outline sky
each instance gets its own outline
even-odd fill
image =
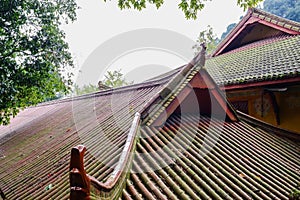
[[[102,80],[107,70],[112,71],[118,69],[123,73],[128,81],[140,82],[151,77],[181,66],[191,60],[193,56],[192,46],[195,42],[200,32],[206,29],[209,24],[212,28],[219,38],[230,23],[238,22],[240,17],[245,14],[242,8],[236,5],[237,0],[219,0],[205,1],[205,8],[198,15],[197,20],[187,20],[182,11],[178,9],[178,1],[166,1],[158,11],[155,6],[149,5],[146,9],[141,11],[131,10],[120,10],[117,5],[117,1],[107,1],[105,4],[103,0],[77,0],[78,4],[81,8],[77,12],[78,18],[74,23],[66,25],[62,27],[66,34],[66,39],[69,45],[75,61],[75,73],[74,82],[79,85],[91,83],[95,84],[100,80]]]

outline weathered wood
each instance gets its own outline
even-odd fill
[[[70,198],[72,200],[77,200],[82,199],[86,200],[90,199],[91,189],[91,185],[96,191],[96,195],[103,199],[117,199],[121,194],[126,182],[125,181],[132,162],[134,149],[135,149],[137,138],[138,140],[137,134],[139,129],[140,115],[139,113],[136,113],[134,118],[125,143],[124,147],[120,156],[119,161],[111,174],[108,178],[106,182],[100,182],[95,178],[87,174],[84,169],[83,157],[86,150],[84,146],[80,145],[73,148],[71,152],[70,173],[70,185],[71,189]]]
[[[70,175],[70,199],[73,200],[86,200],[90,199],[90,180],[87,175],[84,168],[84,154],[86,150],[86,149],[83,145],[79,145],[71,149]]]

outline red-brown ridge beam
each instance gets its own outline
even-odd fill
[[[168,96],[166,95],[170,93],[170,91],[166,91],[169,89],[174,87],[174,85],[176,86],[178,82],[181,81],[182,77],[184,77],[195,65],[196,64],[201,60],[199,59],[203,59],[203,58],[200,53],[191,60],[193,61],[191,61],[181,69],[179,73],[171,79],[167,85],[156,95],[144,106],[145,109],[150,107],[155,101],[161,97]],[[143,117],[143,112],[142,115]]]
[[[274,80],[263,81],[241,84],[226,85],[219,88],[227,91],[232,90],[244,89],[249,88],[260,87],[268,85],[286,84],[295,83],[299,83],[300,81],[300,77],[293,77],[292,78],[288,78],[276,80]]]
[[[161,89],[158,93],[145,104],[144,108],[141,112],[141,118],[146,121],[145,119],[149,117],[149,113],[153,113],[153,110],[149,110],[153,104],[159,102],[167,97],[176,87],[181,82],[183,77],[184,77],[190,72],[192,68],[196,65],[203,67],[204,67],[205,63],[205,52],[206,48],[205,44],[202,44],[202,51],[201,51],[186,65],[181,69],[179,73],[172,78],[167,84],[166,86]]]
[[[216,86],[211,76],[207,73],[209,72],[203,70],[202,75],[205,79],[210,89],[211,88],[212,88],[214,84],[214,89],[211,90],[211,92],[214,96],[220,105],[226,113],[230,120],[234,122],[239,121],[239,120],[235,112],[235,111],[228,102],[226,98],[223,96],[222,95],[218,86]]]

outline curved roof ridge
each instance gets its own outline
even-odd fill
[[[35,106],[36,107],[49,105],[67,102],[72,101],[80,100],[88,98],[92,98],[100,96],[108,95],[114,93],[118,93],[130,91],[135,90],[140,88],[144,88],[151,87],[163,84],[165,84],[172,79],[173,76],[180,72],[180,71],[185,65],[165,73],[165,76],[162,75],[157,78],[153,78],[140,83],[124,86],[116,88],[109,89],[95,92],[78,96],[69,97],[50,101],[46,102],[43,102]]]
[[[88,175],[84,169],[84,152],[86,149],[84,146],[80,145],[72,149],[70,167],[70,187],[71,193],[70,197],[76,199],[81,195],[87,198],[90,194],[90,185],[96,188],[99,192],[99,196],[102,198],[109,197],[110,199],[114,199],[121,193],[124,186],[127,173],[131,167],[133,156],[133,152],[135,149],[136,143],[138,139],[137,135],[139,131],[140,115],[138,112],[136,112],[122,151],[117,163],[113,171],[104,182],[102,181],[98,181],[95,177]]]

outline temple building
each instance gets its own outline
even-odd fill
[[[275,16],[256,9],[250,9],[248,13],[223,41],[209,58],[205,58],[205,44],[197,56],[187,64],[170,72],[145,82],[113,89],[108,88],[95,93],[47,102],[25,109],[12,119],[10,126],[0,126],[0,196],[4,199],[103,199],[107,200],[120,199],[179,199],[296,199],[300,189],[300,129],[298,124],[300,111],[299,100],[299,74],[300,50],[299,24]]]

